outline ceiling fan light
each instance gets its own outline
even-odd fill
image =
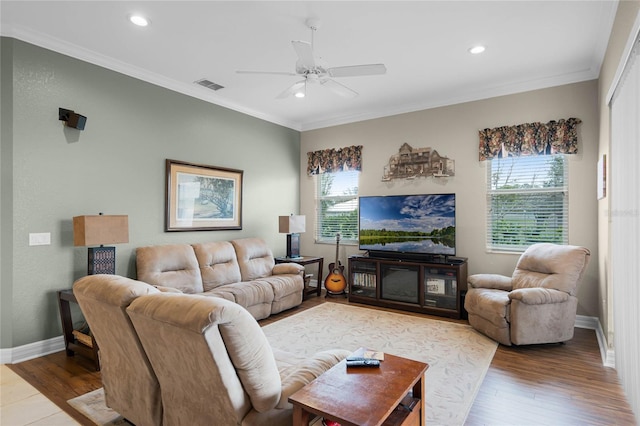
[[[475,46],[474,46],[468,49],[469,52],[474,55],[482,53],[486,50],[485,46],[479,45]]]
[[[304,84],[300,87],[294,92],[294,96],[299,99],[301,99],[305,97],[306,95],[306,90],[307,86],[308,78],[304,80]]]
[[[133,14],[128,17],[129,21],[135,25],[139,26],[144,27],[148,26],[150,23],[149,19],[148,19],[141,15]]]

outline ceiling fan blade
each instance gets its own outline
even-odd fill
[[[327,71],[331,77],[344,77],[357,76],[378,75],[386,73],[386,68],[384,64],[365,64],[363,65],[346,66],[329,68]]]
[[[305,79],[295,83],[277,96],[276,98],[279,99],[283,99],[288,97],[292,95],[299,90],[304,87],[305,83]]]
[[[320,84],[328,88],[337,94],[343,97],[348,98],[353,98],[359,95],[357,92],[340,83],[336,81],[331,79],[326,78],[320,80]]]
[[[241,70],[237,70],[236,73],[241,74],[253,74],[274,75],[281,75],[294,76],[298,74],[291,72],[266,71],[253,71]]]
[[[313,70],[316,66],[315,60],[311,43],[306,42],[302,41],[292,41],[293,48],[296,52],[299,59],[299,63],[304,67],[309,70]]]

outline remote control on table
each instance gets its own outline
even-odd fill
[[[358,356],[350,356],[345,359],[348,361],[358,361],[373,360],[377,360],[374,358],[370,358]]]
[[[346,363],[347,367],[378,367],[380,366],[380,362],[379,360],[371,359],[367,359],[351,360],[347,359]]]

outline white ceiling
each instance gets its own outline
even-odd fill
[[[68,55],[183,93],[297,130],[307,130],[502,95],[598,78],[617,6],[615,0],[563,1],[283,1],[3,1],[0,5],[2,35],[12,37]],[[315,34],[315,50],[331,67],[382,62],[388,68],[385,75],[336,78],[339,82],[358,92],[360,96],[346,100],[321,86],[310,87],[307,98],[276,99],[277,95],[298,80],[300,76],[237,74],[235,70],[295,71],[296,56],[291,40],[311,40],[311,32],[304,23],[309,17],[320,18],[322,26]],[[152,22],[147,28],[134,27],[126,18],[133,12],[145,14]],[[225,87],[215,92],[193,83],[203,77]],[[476,44],[486,44],[486,53],[471,56],[466,50]]]

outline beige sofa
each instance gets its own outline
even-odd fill
[[[336,349],[321,351],[310,357],[302,357],[271,348],[261,328],[248,312],[236,304],[220,298],[205,298],[192,295],[161,293],[136,299],[127,310],[160,383],[163,406],[163,425],[199,425],[288,426],[293,423],[293,408],[287,398],[349,355],[348,351]]]
[[[90,275],[75,282],[73,290],[100,349],[103,382],[107,405],[137,425],[202,425],[287,426],[292,424],[292,407],[287,398],[347,356],[349,351],[337,349],[327,350],[305,357],[271,348],[260,326],[248,311],[237,304],[221,298],[161,292],[149,284],[114,275]]]
[[[137,279],[155,286],[162,290],[217,297],[237,303],[249,311],[255,319],[261,319],[302,304],[304,284],[303,279],[304,267],[294,263],[275,264],[274,255],[263,239],[255,238],[235,239],[237,240],[192,244],[157,245],[137,248],[136,253]]]

